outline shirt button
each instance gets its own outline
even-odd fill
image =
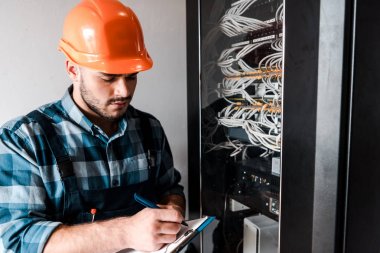
[[[112,181],[112,185],[114,186],[118,186],[119,185],[119,181],[115,179],[113,180]]]

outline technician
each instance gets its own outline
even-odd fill
[[[136,87],[138,72],[150,69],[153,63],[145,47],[140,23],[132,10],[116,0],[82,0],[66,17],[59,49],[66,55],[66,70],[73,83],[61,100],[41,107],[27,115],[6,123],[0,130],[0,252],[55,252],[89,252],[94,253],[116,252],[127,249],[146,251],[158,250],[167,243],[173,242],[179,232],[185,209],[183,187],[179,185],[180,174],[173,166],[172,155],[165,135],[159,121],[151,115],[138,110],[130,105]],[[161,209],[144,208],[133,200],[134,192],[160,204]]]

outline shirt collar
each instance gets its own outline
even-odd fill
[[[71,95],[73,91],[73,86],[71,85],[67,90],[64,95],[62,99],[62,105],[64,109],[67,113],[70,118],[76,123],[81,126],[87,131],[93,133],[91,134],[95,135],[98,133],[100,133],[105,136],[107,135],[98,127],[89,120],[80,110],[73,100],[72,96]],[[127,128],[127,121],[126,117],[123,117],[119,122],[119,130],[109,139],[114,139],[122,135],[123,135]]]

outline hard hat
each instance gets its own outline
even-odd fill
[[[59,50],[63,52],[69,59],[78,64],[101,72],[112,74],[130,74],[150,69],[153,63],[145,47],[141,26],[137,17],[132,10],[116,0],[83,0],[69,12],[64,23],[63,35],[59,43]]]

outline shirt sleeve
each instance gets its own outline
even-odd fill
[[[179,195],[185,198],[183,190],[184,189],[181,184],[180,186],[181,176],[178,170],[174,168],[173,161],[172,153],[166,136],[161,126],[162,133],[161,137],[161,161],[158,173],[157,188],[161,194],[161,198],[168,195]]]
[[[12,252],[16,253],[33,252],[43,252],[43,249],[49,237],[56,227],[62,223],[50,221],[46,218],[46,191],[40,173],[39,167],[35,161],[29,139],[19,131],[14,131],[7,128],[0,128],[0,252]]]

